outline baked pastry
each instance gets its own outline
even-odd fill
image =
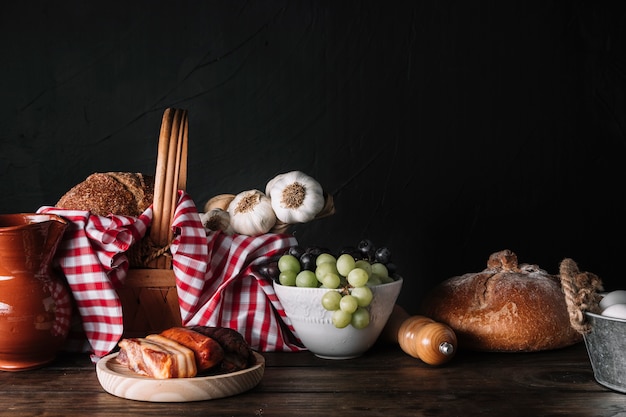
[[[99,216],[106,216],[110,214],[138,217],[154,202],[154,176],[138,173],[116,172],[107,172],[105,173],[93,173],[80,183],[74,186],[61,197],[55,206],[59,208],[74,210],[85,210]]]
[[[564,293],[562,289],[559,276],[550,275],[536,265],[522,264],[518,266],[517,257],[511,250],[505,250],[492,254],[489,258],[486,269],[478,273],[470,273],[451,278],[439,284],[427,294],[422,303],[422,313],[436,321],[446,323],[456,332],[460,349],[501,352],[528,352],[562,348],[576,343],[582,340],[582,335],[571,326]]]

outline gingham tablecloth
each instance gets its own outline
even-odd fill
[[[221,232],[207,232],[202,225],[194,202],[185,192],[180,191],[172,225],[175,237],[170,247],[176,280],[183,325],[224,326],[239,330],[253,349],[261,351],[294,351],[303,350],[283,309],[275,294],[271,281],[259,274],[256,267],[298,242],[293,236],[282,234],[267,234],[255,237],[240,235],[227,235]],[[152,220],[152,208],[148,208],[139,218],[118,215],[96,216],[87,211],[68,210],[45,206],[37,212],[57,214],[71,221],[55,256],[55,263],[66,277],[76,304],[83,330],[94,360],[107,354],[115,348],[123,333],[122,307],[115,289],[123,284],[129,265],[125,252],[145,235]]]

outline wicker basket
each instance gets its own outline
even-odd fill
[[[124,337],[142,337],[151,333],[157,333],[170,327],[182,325],[175,277],[172,267],[172,258],[169,248],[173,235],[171,224],[175,213],[178,190],[185,190],[187,177],[188,121],[186,110],[167,108],[164,113],[160,132],[156,170],[153,209],[153,219],[148,235],[140,242],[132,247],[129,253],[130,268],[124,286],[117,290],[123,309]],[[331,216],[335,211],[333,197],[325,192],[325,206],[315,219]],[[270,231],[276,233],[286,233],[290,225],[280,222]]]
[[[164,113],[160,131],[155,178],[153,210],[153,220],[148,234],[129,251],[130,266],[124,287],[117,290],[123,308],[124,337],[141,337],[151,333],[156,333],[173,326],[181,325],[181,320],[175,276],[172,267],[172,258],[168,247],[173,238],[171,225],[175,213],[178,190],[185,190],[187,177],[188,119],[186,110],[167,108]]]

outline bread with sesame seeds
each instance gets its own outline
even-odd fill
[[[139,173],[117,172],[107,172],[105,173],[93,173],[84,180],[73,187],[63,195],[55,205],[58,208],[90,211],[93,215],[106,216],[110,214],[138,217],[152,204],[154,197],[154,176]]]

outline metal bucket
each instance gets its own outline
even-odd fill
[[[591,363],[594,375],[597,382],[606,387],[622,393],[626,393],[626,320],[604,316],[588,312],[585,312],[586,317],[591,326],[591,331],[584,335],[584,340]]]

